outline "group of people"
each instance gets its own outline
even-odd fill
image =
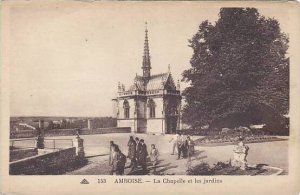
[[[195,144],[191,137],[183,134],[178,133],[168,142],[172,143],[171,142],[173,143],[172,147],[172,151],[171,155],[175,155],[175,150],[177,149],[178,158],[176,159],[178,160],[182,158],[189,158],[194,154],[195,150],[194,148]]]
[[[131,168],[130,172],[136,171],[135,170],[139,167],[137,166],[141,166],[143,172],[147,172],[147,161],[149,154],[147,149],[147,145],[145,143],[143,139],[139,139],[137,136],[134,140],[134,136],[130,136],[127,146],[128,146],[128,155],[126,156],[121,152],[119,146],[112,141],[110,141],[110,155],[109,164],[111,167],[110,175],[111,174],[112,176],[115,172],[116,175],[123,175],[124,173],[125,165],[128,157],[130,159],[130,163],[129,168]],[[155,171],[157,165],[159,153],[158,150],[153,143],[151,146],[150,155],[151,160]]]
[[[111,168],[110,174],[122,175],[124,174],[125,166],[128,157],[129,161],[130,159],[130,163],[129,167],[131,172],[135,171],[139,166],[141,167],[143,172],[146,173],[148,172],[147,167],[148,157],[150,156],[151,161],[153,166],[153,170],[156,171],[156,166],[158,162],[159,152],[154,144],[151,145],[150,153],[148,153],[147,146],[144,140],[137,137],[130,136],[127,144],[128,148],[128,152],[127,156],[121,152],[119,146],[112,141],[110,141],[110,151],[109,164]],[[178,159],[185,158],[189,158],[193,155],[195,150],[194,148],[195,144],[191,137],[183,134],[178,133],[169,141],[173,143],[172,148],[172,155],[175,155],[175,150],[177,149]]]

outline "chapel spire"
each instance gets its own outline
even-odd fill
[[[143,71],[143,77],[148,78],[150,77],[150,72],[151,66],[149,50],[148,37],[148,35],[147,22],[144,24],[146,25],[145,32],[145,39],[144,46],[143,63],[142,67]]]

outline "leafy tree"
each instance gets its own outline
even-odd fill
[[[289,60],[286,56],[288,45],[288,37],[280,31],[280,26],[277,20],[265,17],[260,15],[257,9],[251,8],[221,8],[219,15],[219,19],[213,24],[206,20],[200,24],[198,32],[189,41],[194,53],[190,61],[191,68],[183,72],[183,81],[189,82],[190,86],[185,89],[183,93],[186,99],[187,104],[183,110],[183,120],[194,127],[198,127],[208,124],[214,126],[215,124],[233,126],[254,124],[264,122],[268,123],[275,118],[279,118],[288,113],[289,103]],[[270,119],[265,116],[272,116]]]

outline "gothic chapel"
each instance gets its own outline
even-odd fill
[[[180,91],[179,81],[176,87],[170,71],[170,66],[168,72],[154,75],[151,74],[151,65],[148,40],[148,31],[146,27],[145,32],[144,52],[142,66],[143,76],[136,76],[132,85],[126,90],[124,85],[118,84],[118,95],[113,101],[115,102],[114,106],[117,119],[117,127],[131,127],[131,132],[134,133],[168,134],[174,133],[179,129],[180,123],[181,98]]]

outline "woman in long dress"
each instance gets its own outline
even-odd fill
[[[130,138],[128,142],[128,153],[127,157],[131,160],[130,167],[131,167],[131,171],[133,171],[136,167],[137,166],[136,159],[136,143],[134,139],[133,140],[133,136],[130,136]]]
[[[140,142],[140,147],[139,145],[138,150],[139,162],[142,167],[143,171],[146,172],[147,170],[147,159],[148,153],[146,144],[145,144],[143,139],[141,139]]]
[[[109,162],[109,166],[111,166],[110,174],[113,175],[114,169],[113,162],[114,157],[115,159],[115,148],[117,145],[113,143],[115,142],[111,141],[110,142],[110,149]]]

